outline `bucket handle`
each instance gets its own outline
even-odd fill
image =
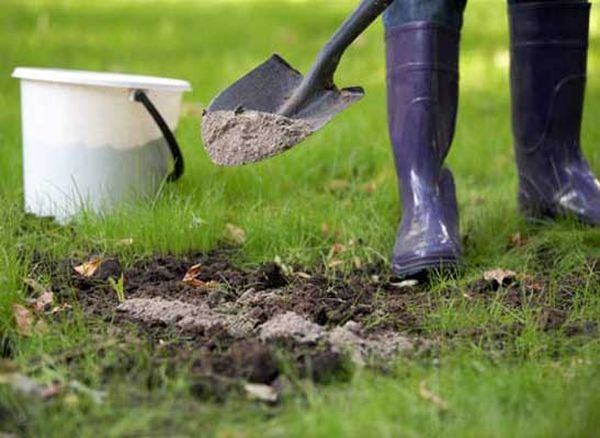
[[[174,161],[174,166],[173,171],[167,176],[167,181],[174,182],[178,180],[182,175],[184,171],[184,160],[180,148],[174,135],[163,118],[158,110],[149,98],[145,91],[138,89],[133,91],[132,97],[134,101],[139,102],[144,106],[159,128],[168,146]]]

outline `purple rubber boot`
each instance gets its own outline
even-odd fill
[[[392,262],[392,269],[395,275],[401,278],[418,278],[438,270],[455,270],[460,264],[462,250],[459,235],[458,212],[452,173],[442,166],[453,139],[458,99],[458,74],[459,32],[442,25],[428,22],[417,22],[386,29],[386,38],[389,129],[403,204],[403,216],[398,232]]]
[[[587,2],[535,2],[509,5],[511,44],[511,82],[514,140],[520,182],[519,202],[522,212],[531,218],[552,218],[560,216],[572,216],[585,223],[595,225],[600,224],[600,183],[593,174],[581,151],[580,136],[586,77],[590,6]]]

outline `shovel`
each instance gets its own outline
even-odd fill
[[[274,55],[222,92],[212,101],[203,116],[202,133],[204,145],[212,160],[218,164],[232,166],[260,161],[284,151],[299,143],[328,123],[333,117],[363,97],[365,91],[360,87],[338,89],[334,82],[334,74],[346,49],[394,0],[363,0],[352,15],[346,19],[327,44],[322,48],[308,74],[304,76],[278,55]]]

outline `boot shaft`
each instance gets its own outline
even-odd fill
[[[511,88],[513,112],[513,126],[518,159],[522,153],[532,153],[543,148],[546,153],[562,155],[565,160],[571,152],[578,152],[585,88],[589,26],[590,4],[574,2],[518,3],[509,6],[511,61]]]
[[[585,88],[589,29],[590,4],[583,2],[541,2],[535,3],[516,4],[509,6],[511,41],[511,84],[515,151],[519,175],[519,202],[521,210],[530,217],[538,218],[570,215],[588,224],[600,224],[600,183],[596,178],[581,151],[580,136]]]
[[[454,134],[458,97],[458,82],[459,32],[437,23],[418,22],[387,29],[386,34],[387,74],[389,132],[393,146],[396,166],[405,202],[412,189],[413,176],[417,174],[420,180],[433,187],[437,185],[443,162],[449,150]]]

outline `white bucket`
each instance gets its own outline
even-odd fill
[[[168,173],[170,150],[178,147],[171,133],[178,124],[183,92],[191,90],[190,83],[180,80],[119,74],[49,69],[17,68],[12,76],[21,79],[25,208],[27,212],[40,216],[53,216],[60,222],[64,222],[84,209],[98,212],[111,207],[122,201],[154,196]],[[176,166],[181,174],[183,161],[179,158]],[[164,120],[160,129],[161,115]]]

